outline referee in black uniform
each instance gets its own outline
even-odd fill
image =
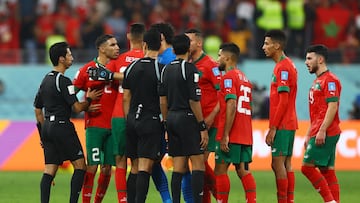
[[[131,160],[131,171],[128,177],[127,183],[128,203],[141,203],[145,202],[148,191],[149,183],[149,178],[151,174],[154,161],[160,158],[161,140],[161,136],[164,136],[164,130],[160,118],[160,106],[158,90],[158,85],[160,80],[161,66],[157,61],[158,52],[160,47],[161,40],[161,36],[158,31],[151,29],[144,34],[144,58],[138,60],[129,65],[125,71],[122,86],[124,90],[123,100],[123,104],[126,121],[126,154]]]
[[[73,124],[70,120],[72,110],[77,113],[89,109],[89,105],[91,101],[102,95],[101,91],[87,91],[87,99],[83,102],[79,102],[75,94],[74,86],[69,78],[64,75],[65,71],[72,65],[73,59],[71,52],[67,43],[61,42],[51,46],[49,52],[50,58],[53,65],[53,70],[47,74],[44,78],[36,95],[34,103],[36,120],[44,153],[45,163],[44,173],[42,177],[40,185],[41,195],[41,203],[49,203],[51,184],[56,174],[58,167],[66,160],[70,160],[75,170],[74,171],[71,181],[70,203],[77,203],[82,186],[86,168],[83,150]],[[97,110],[96,107],[91,110]]]
[[[208,142],[208,135],[206,126],[202,114],[200,102],[201,91],[198,85],[199,78],[199,74],[196,68],[193,64],[186,62],[189,56],[190,40],[185,34],[174,36],[172,45],[177,58],[163,69],[161,76],[161,83],[159,89],[161,95],[160,100],[161,107],[166,124],[169,138],[169,155],[173,157],[173,162],[174,166],[172,176],[171,185],[173,201],[175,203],[180,202],[181,182],[182,176],[186,171],[186,166],[189,156],[192,164],[192,178],[191,182],[194,202],[198,203],[202,202],[204,177],[204,156],[203,154]]]

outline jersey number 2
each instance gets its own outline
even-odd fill
[[[251,115],[251,109],[247,109],[243,104],[245,102],[250,103],[250,99],[249,95],[251,94],[251,88],[243,85],[241,85],[240,90],[243,94],[243,96],[239,96],[238,101],[237,111],[240,113],[247,115]]]
[[[99,159],[100,155],[100,151],[99,148],[93,148],[92,151],[92,160],[95,161],[100,161],[100,157]]]

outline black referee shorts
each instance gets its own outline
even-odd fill
[[[143,113],[140,118],[136,120],[134,115],[129,114],[127,118],[126,129],[126,156],[132,159],[139,158],[148,158],[153,160],[157,160],[160,156],[161,146],[161,137],[164,136],[164,130],[160,121],[160,117],[156,115]]]
[[[79,139],[76,132],[75,128],[72,122],[66,119],[62,120],[61,119],[52,121],[46,120],[45,121],[43,126],[41,139],[43,146],[44,150],[45,164],[53,164],[60,165],[66,160],[74,161],[84,157],[84,153]]]
[[[200,144],[201,139],[198,122],[192,112],[180,111],[169,111],[167,119],[167,129],[169,142],[168,145],[169,151],[169,155],[174,157],[179,156],[186,156],[202,154],[204,151],[201,149]]]

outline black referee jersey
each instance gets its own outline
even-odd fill
[[[160,115],[160,106],[158,88],[159,83],[160,79],[160,75],[163,65],[159,64],[157,60],[149,57],[145,57],[138,60],[130,64],[126,69],[124,73],[124,79],[122,84],[122,88],[130,90],[131,94],[131,99],[130,103],[129,114],[135,114],[138,108],[141,104],[143,113],[149,113],[155,115]]]
[[[70,119],[73,104],[78,101],[76,96],[74,87],[70,79],[62,74],[56,71],[50,71],[44,78],[39,88],[34,101],[34,107],[40,109],[45,108],[45,118],[52,120],[59,119],[57,118],[66,119]]]
[[[199,101],[201,96],[201,91],[198,85],[199,78],[199,74],[197,68],[193,64],[181,59],[177,59],[170,63],[171,64],[166,65],[161,74],[161,82],[159,90],[160,96],[167,96],[168,104],[168,111],[176,111],[187,110],[192,111],[188,100]]]

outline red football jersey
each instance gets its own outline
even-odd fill
[[[276,64],[273,72],[271,85],[270,90],[270,108],[269,113],[270,127],[275,125],[276,121],[275,120],[275,115],[277,108],[284,108],[278,105],[280,100],[279,93],[284,91],[289,93],[289,97],[287,109],[279,125],[276,129],[285,130],[296,130],[298,127],[298,123],[296,111],[296,105],[297,83],[297,70],[291,59],[287,57],[282,60]]]
[[[333,102],[338,101],[338,108],[339,104],[341,89],[341,85],[339,79],[332,73],[328,71],[322,74],[314,80],[309,92],[309,104],[311,127],[310,132],[310,136],[316,136],[317,133],[324,120],[328,105],[328,102]],[[341,132],[339,125],[340,121],[339,116],[337,111],[333,120],[333,121],[326,131],[326,136],[332,136],[339,135]]]
[[[199,72],[200,76],[199,83],[198,83],[201,90],[201,97],[200,104],[201,102],[203,116],[206,117],[212,112],[218,101],[217,91],[219,90],[219,84],[220,82],[221,74],[218,68],[218,64],[209,56],[205,54],[203,54],[199,59],[193,62],[193,63],[197,68]]]
[[[251,113],[252,91],[252,84],[240,70],[235,68],[229,71],[221,78],[219,95],[220,97],[220,117],[219,121],[218,132],[216,136],[216,140],[220,141],[223,135],[224,131],[226,116],[226,101],[229,99],[236,99],[236,112],[232,127],[229,136],[229,143],[249,145],[253,145],[252,128],[252,117]]]
[[[95,127],[102,128],[111,129],[111,120],[113,109],[115,102],[117,94],[118,88],[118,81],[96,81],[89,79],[89,75],[88,75],[87,71],[89,67],[95,67],[95,60],[88,63],[78,70],[73,81],[75,87],[86,92],[88,88],[95,89],[103,89],[103,94],[99,100],[93,100],[91,104],[101,104],[101,109],[97,112],[85,112],[85,128],[90,127]],[[105,66],[110,70],[114,72],[115,71],[114,66],[110,63]]]
[[[122,74],[130,63],[136,60],[144,57],[144,54],[142,50],[138,49],[135,49],[128,51],[120,55],[114,62],[116,72],[121,72]],[[123,89],[121,84],[119,84],[118,91],[112,117],[123,118],[124,118],[123,103]]]

